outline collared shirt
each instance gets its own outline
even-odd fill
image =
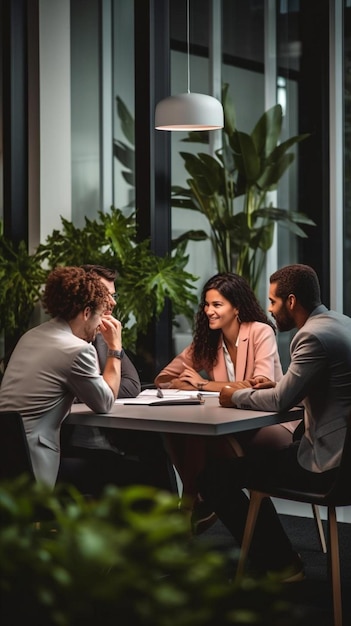
[[[228,349],[224,341],[224,339],[222,339],[222,345],[225,363],[226,369],[227,371],[228,381],[233,382],[236,380],[235,375],[235,371],[234,364],[231,359]]]

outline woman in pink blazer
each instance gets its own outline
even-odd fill
[[[220,391],[223,386],[240,381],[243,387],[251,387],[255,378],[263,376],[271,380],[278,381],[283,375],[276,342],[274,327],[260,306],[253,291],[243,278],[233,273],[220,273],[209,279],[204,286],[195,323],[193,342],[171,361],[155,378],[155,384],[162,388],[195,389],[202,391]],[[166,440],[169,453],[183,483],[183,495],[190,501],[197,503],[196,477],[211,458],[246,454],[248,449],[258,446],[282,447],[292,442],[292,434],[296,428],[297,422],[288,422],[240,434],[212,438],[193,435],[167,435]]]

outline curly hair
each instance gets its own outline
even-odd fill
[[[224,298],[230,302],[232,306],[238,308],[240,320],[244,322],[260,321],[269,325],[275,330],[274,324],[268,318],[264,311],[261,307],[253,291],[245,279],[237,274],[228,272],[229,273],[219,273],[215,275],[207,281],[203,288],[197,314],[195,320],[195,327],[192,348],[194,363],[200,366],[205,364],[207,368],[211,368],[216,362],[217,358],[218,343],[222,332],[221,329],[210,329],[207,316],[204,310],[206,297],[206,293],[212,289],[217,290]]]
[[[286,300],[290,294],[294,294],[296,298],[305,310],[310,313],[317,306],[321,304],[321,300],[320,287],[318,277],[314,269],[308,265],[298,264],[293,264],[282,268],[273,273],[270,277],[270,283],[277,283],[276,292],[276,296]]]
[[[102,282],[97,274],[93,271],[86,271],[82,268],[78,267],[57,267],[49,274],[42,298],[42,304],[45,311],[53,317],[59,316],[67,321],[74,319],[77,315],[87,307],[91,308],[93,312],[102,306],[108,308],[109,300],[109,293],[107,288]]]

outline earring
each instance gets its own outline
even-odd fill
[[[241,324],[241,320],[238,312],[237,316],[237,320],[239,324]]]

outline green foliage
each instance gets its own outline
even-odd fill
[[[287,152],[291,147],[308,138],[307,134],[295,136],[279,144],[282,127],[282,110],[280,105],[275,105],[261,116],[250,135],[240,131],[236,127],[234,107],[228,92],[228,84],[224,84],[222,98],[225,116],[225,125],[222,135],[222,147],[212,156],[201,152],[196,155],[185,152],[180,153],[190,177],[187,181],[188,187],[173,186],[172,191],[172,206],[198,211],[207,218],[210,228],[210,237],[216,260],[218,271],[234,271],[246,278],[253,289],[257,289],[259,279],[264,266],[265,254],[272,245],[275,224],[279,222],[297,236],[307,237],[300,224],[314,225],[313,221],[302,213],[273,206],[268,194],[277,189],[279,181],[294,160],[294,154]],[[203,240],[209,237],[204,231],[187,231],[176,241]],[[186,141],[204,143],[207,138],[205,133],[190,133]]]
[[[22,333],[26,330],[34,307],[39,300],[42,287],[48,271],[58,265],[79,265],[89,263],[102,265],[116,269],[119,275],[117,287],[122,308],[116,312],[124,327],[123,342],[126,348],[134,349],[137,333],[145,334],[152,319],[157,318],[163,310],[167,299],[171,300],[173,316],[181,312],[192,320],[196,297],[194,291],[197,278],[185,271],[188,258],[185,252],[186,243],[179,245],[173,254],[158,258],[151,250],[149,240],[137,243],[135,213],[127,217],[118,209],[112,206],[109,213],[98,212],[98,220],[85,219],[85,227],[77,228],[68,220],[61,218],[62,227],[60,231],[54,230],[44,243],[39,245],[34,255],[29,255],[23,242],[15,252],[12,245],[0,234],[0,313],[1,329],[8,333],[18,332]]]
[[[37,253],[29,254],[23,241],[17,247],[7,240],[1,232],[0,237],[0,329],[7,330],[11,339],[15,336],[17,332],[22,332],[28,328],[34,305],[39,298],[42,284],[45,280],[46,273],[41,264]]]
[[[187,521],[178,509],[175,496],[144,487],[107,488],[101,500],[88,502],[73,490],[53,493],[38,484],[31,485],[22,478],[14,482],[0,485],[0,558],[1,562],[0,587],[1,624],[7,626],[24,623],[30,626],[94,626],[98,623],[107,626],[211,626],[237,624],[255,624],[259,626],[292,626],[298,622],[293,610],[282,601],[279,587],[271,581],[244,579],[239,587],[228,581],[228,558],[202,541],[190,541],[187,534]],[[37,509],[46,510],[45,520],[33,525],[33,519],[38,519]]]

